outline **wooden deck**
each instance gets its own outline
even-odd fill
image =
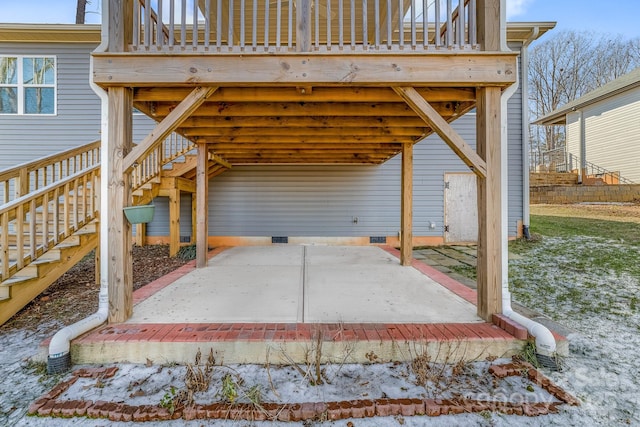
[[[108,238],[110,322],[124,322],[132,314],[131,255],[128,249],[132,230],[121,214],[123,208],[131,204],[130,174],[174,131],[197,144],[195,177],[197,266],[206,266],[208,223],[208,187],[213,168],[243,164],[380,164],[401,152],[402,160],[400,215],[401,265],[410,266],[412,259],[413,144],[435,131],[478,177],[479,243],[478,272],[478,315],[487,320],[501,310],[502,257],[501,184],[501,91],[517,81],[516,53],[504,51],[505,36],[500,29],[500,0],[456,0],[419,14],[422,1],[349,0],[243,1],[202,0],[193,5],[172,0],[153,9],[147,0],[110,1],[103,19],[106,43],[93,54],[93,81],[108,93],[108,152],[110,227]],[[473,108],[477,109],[477,141],[475,150],[448,124]],[[132,143],[131,115],[134,106],[159,122],[155,130],[134,147]]]

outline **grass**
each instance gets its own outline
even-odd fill
[[[640,224],[630,222],[608,221],[597,219],[580,218],[549,216],[537,216],[531,215],[531,230],[544,236],[565,237],[587,236],[596,237],[619,241],[631,245],[640,245]]]
[[[638,284],[640,280],[640,224],[592,219],[550,216],[535,216],[531,215],[531,230],[537,238],[532,241],[518,241],[510,243],[510,251],[519,255],[520,259],[510,261],[509,269],[510,287],[516,300],[532,308],[567,319],[591,315],[628,318],[638,313]]]

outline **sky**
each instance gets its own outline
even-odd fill
[[[507,0],[507,16],[509,21],[557,21],[556,32],[566,30],[591,31],[603,34],[620,35],[624,38],[633,38],[640,37],[640,25],[637,20],[640,15],[640,0]],[[75,23],[75,11],[77,0],[0,0],[0,23]],[[87,10],[86,23],[100,23],[100,17],[99,13],[101,0],[90,0]]]

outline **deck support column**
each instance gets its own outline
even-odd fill
[[[412,263],[412,226],[413,192],[413,143],[404,143],[402,150],[402,162],[401,185],[401,261],[401,265],[409,267]]]
[[[196,244],[197,228],[197,197],[195,192],[191,194],[191,235],[190,244]]]
[[[132,231],[131,226],[125,218],[123,208],[131,205],[132,201],[130,173],[125,171],[123,163],[125,157],[132,148],[132,112],[133,94],[130,88],[114,87],[108,90],[109,113],[108,136],[109,158],[108,172],[108,188],[109,212],[101,218],[108,221],[108,254],[102,254],[108,257],[108,273],[109,312],[108,319],[110,323],[120,323],[126,321],[133,313],[132,243]]]
[[[206,267],[207,263],[208,241],[208,163],[209,159],[208,152],[208,145],[205,143],[198,143],[196,174],[196,199],[197,203],[196,210],[197,223],[196,246],[196,267],[201,268]]]
[[[146,223],[140,223],[135,225],[135,229],[136,233],[134,239],[134,244],[137,246],[141,247],[145,245],[146,243]]]
[[[176,256],[180,248],[180,205],[181,201],[180,190],[174,187],[169,190],[169,197],[170,235],[169,256],[172,257]]]
[[[479,223],[477,267],[477,309],[479,317],[491,322],[491,315],[502,312],[502,251],[503,247],[502,236],[502,208],[501,177],[506,171],[501,171],[501,89],[496,87],[477,88],[477,153],[486,163],[486,177],[478,176],[477,182],[478,218]]]

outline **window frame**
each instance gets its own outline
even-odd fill
[[[17,111],[14,113],[4,112],[0,112],[0,116],[57,116],[57,95],[58,73],[58,59],[56,55],[12,55],[2,54],[0,58],[16,58],[16,84],[10,84],[0,83],[0,88],[15,88],[17,93]],[[24,64],[24,59],[29,59],[33,60],[40,59],[53,59],[53,84],[29,84],[24,82],[25,75]],[[26,113],[26,88],[49,88],[53,89],[53,112],[49,113]]]

